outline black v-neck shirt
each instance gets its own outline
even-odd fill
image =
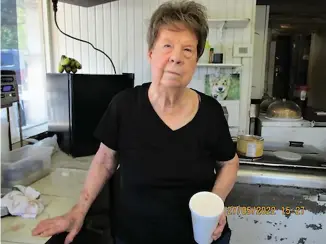
[[[186,125],[176,130],[172,130],[162,121],[153,108],[148,97],[148,89],[151,83],[147,83],[121,92],[113,98],[95,132],[95,136],[103,143],[110,148],[117,151],[117,157],[121,176],[119,193],[118,206],[116,210],[117,218],[113,223],[119,238],[129,244],[194,244],[190,213],[188,204],[192,195],[200,191],[211,191],[216,179],[215,169],[217,161],[229,161],[235,156],[235,150],[224,115],[221,105],[214,99],[200,92],[196,91],[200,97],[199,108],[194,118]]]

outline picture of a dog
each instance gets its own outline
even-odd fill
[[[229,90],[231,83],[231,78],[230,76],[226,76],[219,79],[215,79],[210,82],[211,88],[211,94],[216,100],[221,101],[226,99],[228,95]]]

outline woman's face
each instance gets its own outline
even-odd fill
[[[183,24],[178,24],[177,27],[173,26],[164,26],[160,28],[156,41],[153,46],[153,47],[148,53],[149,61],[151,65],[152,78],[152,82],[156,82],[167,87],[185,87],[189,84],[196,69],[197,63],[197,45],[198,41],[195,34],[186,28]]]

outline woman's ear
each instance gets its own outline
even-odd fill
[[[147,57],[149,62],[152,58],[152,50],[150,50],[152,49],[148,50]]]

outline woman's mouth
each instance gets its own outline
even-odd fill
[[[171,71],[165,71],[166,73],[174,75],[180,76],[180,73],[175,72]]]

